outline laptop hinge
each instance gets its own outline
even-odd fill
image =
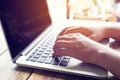
[[[13,60],[13,63],[16,63],[16,61],[21,55],[22,57],[22,54],[18,54]]]

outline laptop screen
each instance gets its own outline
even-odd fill
[[[5,33],[6,38],[8,43],[8,48],[9,46],[10,51],[12,54],[12,58],[13,58],[17,55],[27,46],[39,35],[40,35],[40,34],[51,22],[51,21],[47,5],[46,0],[0,0],[0,18],[2,23],[3,29]]]

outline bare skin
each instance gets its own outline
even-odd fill
[[[64,34],[79,33],[80,33],[92,39],[92,40],[99,41],[105,38],[112,38],[118,41],[120,41],[119,32],[120,34],[119,30],[120,32],[120,25],[119,27],[120,23],[111,23],[113,24],[109,23],[107,23],[104,25],[105,24],[98,26],[99,25],[95,26],[97,25],[93,26],[82,26],[76,27],[72,26],[74,27],[69,27],[63,30],[59,35],[60,36],[64,35]]]
[[[120,35],[119,37],[120,31],[120,30],[119,26],[113,25],[110,26],[108,23],[109,26],[103,26],[94,28],[92,27],[70,27],[63,30],[59,35],[54,46],[54,55],[61,55],[70,56],[78,59],[88,63],[92,63],[100,66],[112,72],[116,77],[120,78],[120,53],[99,43],[95,41],[99,41],[105,38],[112,38],[118,41],[120,41]],[[61,50],[60,48],[66,48],[65,50]]]

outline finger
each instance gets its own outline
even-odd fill
[[[65,34],[78,33],[79,31],[79,34],[81,29],[78,27],[71,27],[73,28],[69,28],[63,33]]]
[[[68,27],[64,29],[59,33],[58,37],[59,36],[63,36],[66,30],[72,27]]]
[[[57,41],[54,46],[53,48],[55,56],[56,55],[67,55],[68,52],[69,54],[72,49],[72,46],[69,41],[59,40],[61,41]]]
[[[68,35],[63,35],[65,36],[59,36],[58,35],[57,40],[70,40],[72,38]]]
[[[98,35],[95,34],[93,34],[89,36],[89,38],[96,41],[96,36]]]
[[[69,40],[70,41],[73,37],[74,34],[65,34],[67,35],[59,36],[58,36],[55,42],[59,40]]]
[[[80,33],[86,36],[88,36],[92,34],[92,31],[90,29],[82,27],[73,27],[68,29],[63,33],[65,34],[76,33]]]
[[[55,49],[60,48],[70,48],[68,49],[72,48],[72,46],[71,41],[60,40],[56,41],[56,42],[53,48]]]

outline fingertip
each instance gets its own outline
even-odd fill
[[[58,37],[59,36],[63,36],[66,31],[69,27],[68,27],[64,29],[59,33]]]
[[[93,34],[89,36],[89,38],[96,41],[96,34]]]
[[[100,41],[105,38],[103,36],[102,34],[91,34],[93,35],[89,36],[89,38],[95,41]]]

